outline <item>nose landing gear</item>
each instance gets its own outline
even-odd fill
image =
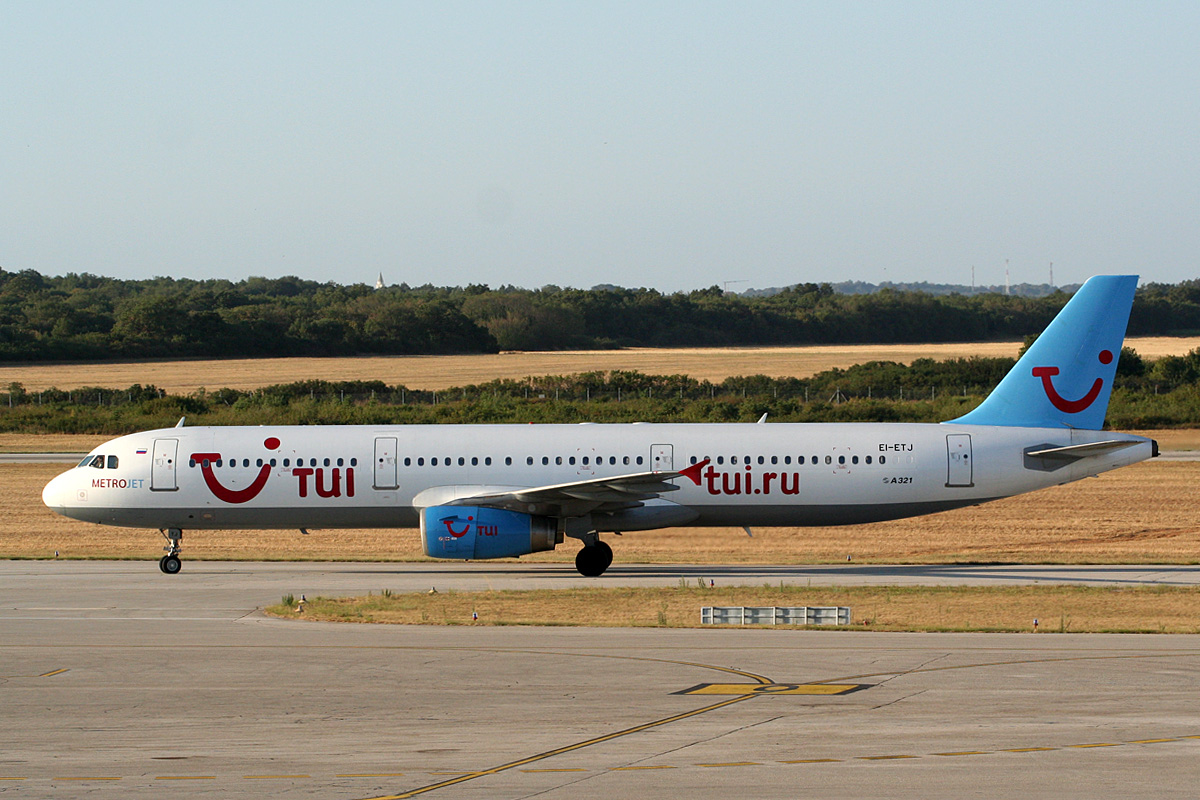
[[[159,568],[163,573],[173,575],[180,572],[182,565],[179,555],[181,551],[181,542],[183,535],[183,530],[173,528],[165,530],[160,528],[160,532],[169,543],[164,549],[167,553],[160,559]]]

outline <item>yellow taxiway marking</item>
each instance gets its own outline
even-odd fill
[[[1120,743],[1089,743],[1085,744],[1069,745],[1067,747],[1078,748],[1087,748],[1110,747],[1120,746]]]
[[[376,777],[402,777],[406,773],[360,773],[356,774],[335,774],[335,777],[342,778],[353,778]]]
[[[217,776],[157,776],[154,780],[171,781],[204,780],[215,780]]]
[[[1019,748],[1002,750],[999,752],[1023,753],[1049,751],[1059,749],[1055,747],[1028,747],[1026,748]]]
[[[27,780],[27,777],[16,777],[0,776],[0,781],[20,781]]]
[[[69,671],[68,667],[54,670],[36,675],[6,675],[0,676],[0,678],[11,679],[19,679],[42,678],[55,676]]]
[[[900,754],[896,755],[886,755],[868,756],[856,757],[860,760],[887,760],[910,759],[918,758],[918,756],[906,754]]]
[[[243,776],[243,779],[253,780],[282,779],[292,779],[311,778],[311,775],[303,774],[294,774],[290,775],[249,775]]]
[[[782,760],[777,763],[786,764],[797,764],[820,763],[837,763],[841,762],[841,759],[829,758],[816,758],[812,759]]]
[[[100,776],[69,776],[65,777],[56,777],[52,779],[55,781],[118,781],[122,779],[120,777]]]
[[[990,751],[957,751],[955,752],[947,752],[935,753],[932,755],[941,756],[958,756],[975,755],[988,754]]]
[[[803,684],[769,683],[767,684],[701,684],[675,694],[700,695],[836,695],[845,694],[865,687],[861,684]]]
[[[1180,741],[1176,738],[1161,738],[1157,739],[1132,740],[1127,744],[1141,744],[1158,743]]]
[[[36,677],[42,678],[49,677],[64,673],[70,670],[66,668],[59,669],[40,674]]]
[[[729,767],[752,766],[757,766],[761,765],[761,762],[754,762],[745,761],[741,762],[730,762],[708,763],[700,763],[695,766],[710,768],[717,767]]]
[[[544,768],[540,769],[523,769],[519,772],[528,773],[563,773],[588,772],[589,770],[582,768]]]
[[[675,769],[678,767],[671,765],[649,765],[647,766],[629,766],[612,768],[610,771],[624,771],[651,770]]]

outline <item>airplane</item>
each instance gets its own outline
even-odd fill
[[[1076,480],[1158,456],[1158,444],[1150,438],[1102,430],[1138,276],[1095,276],[1083,285],[980,406],[959,418],[940,423],[825,423],[254,426],[164,428],[122,436],[93,449],[76,467],[52,479],[42,492],[45,505],[63,516],[99,524],[158,529],[168,542],[159,566],[166,575],[180,572],[183,531],[208,529],[419,528],[426,556],[447,559],[493,559],[552,550],[569,536],[583,543],[574,562],[582,576],[599,576],[610,566],[614,554],[600,534],[686,526],[817,526],[863,523],[922,515],[986,502]]]

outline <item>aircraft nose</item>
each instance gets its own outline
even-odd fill
[[[63,473],[51,480],[44,488],[42,494],[43,503],[53,510],[58,511],[65,507],[70,497],[70,489],[68,485],[69,473]]]

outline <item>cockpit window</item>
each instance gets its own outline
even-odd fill
[[[107,458],[107,469],[117,469],[119,461],[117,456],[113,455],[109,455]]]
[[[89,454],[76,466],[81,467],[85,467],[91,465],[93,461],[97,456]]]
[[[97,469],[105,469],[105,463],[104,456],[98,454],[93,460],[90,466]]]

